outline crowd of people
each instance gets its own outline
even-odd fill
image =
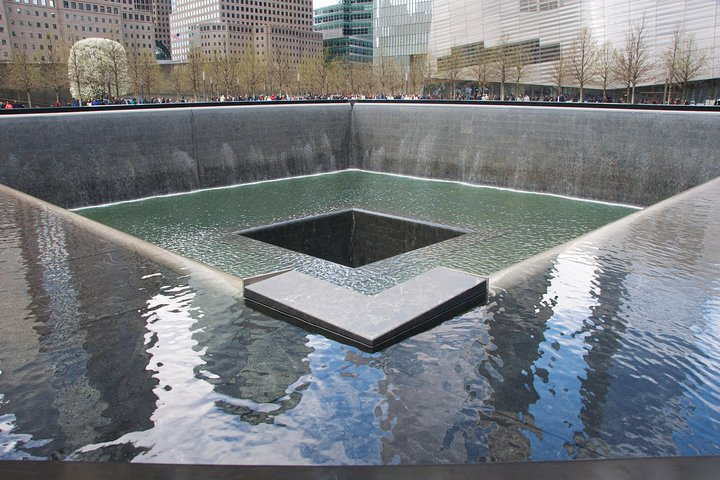
[[[91,106],[124,105],[214,102],[212,103],[254,101],[262,102],[271,101],[333,100],[451,100],[446,96],[437,94],[427,95],[389,95],[381,94],[368,96],[364,95],[301,95],[274,94],[270,95],[240,96],[225,95],[206,97],[189,97],[183,96],[173,99],[169,97],[134,98],[134,97],[107,98],[67,102],[56,102],[49,107],[68,107]],[[533,96],[525,95],[506,95],[503,100],[510,102],[558,102],[579,103],[580,99],[575,96],[564,95],[554,96]],[[485,94],[470,94],[458,93],[453,100],[474,101],[498,101],[502,99],[497,95]],[[623,98],[615,98],[610,95],[587,95],[581,102],[586,103],[624,103]],[[0,103],[3,109],[11,109],[26,108],[25,104],[19,101],[6,100]],[[636,103],[645,104],[658,104],[663,103],[655,99],[642,98]],[[676,99],[670,103],[676,105],[694,105],[695,102]],[[715,100],[711,105],[720,105],[720,100]]]

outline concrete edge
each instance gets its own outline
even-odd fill
[[[32,205],[36,208],[48,211],[67,222],[71,226],[95,235],[120,247],[125,248],[161,265],[181,274],[190,275],[196,280],[200,280],[212,286],[237,297],[241,297],[244,289],[244,284],[242,279],[226,273],[209,266],[174,253],[138,238],[69,211],[4,185],[0,184],[0,191],[24,203]]]

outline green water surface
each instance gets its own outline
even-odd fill
[[[460,269],[472,273],[487,275],[616,220],[637,210],[630,207],[440,181],[432,181],[359,171],[344,171],[336,173],[243,185],[83,209],[78,213],[180,254],[244,278],[285,268],[292,268],[367,293],[373,293],[436,266]],[[470,229],[472,233],[356,269],[342,266],[236,235],[237,230],[351,207],[365,209]]]

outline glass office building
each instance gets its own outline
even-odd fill
[[[433,12],[433,0],[374,0],[373,11],[374,42],[373,47],[374,60],[376,64],[388,59],[394,60],[396,64],[405,67],[411,64],[414,59],[427,54],[431,23]]]
[[[314,31],[322,33],[323,37],[323,48],[327,51],[331,58],[338,58],[346,61],[371,63],[373,58],[373,29],[372,20],[373,0],[341,0],[338,4],[316,9],[314,13]]]
[[[398,64],[407,65],[413,56],[427,53],[437,62],[440,75],[452,53],[459,58],[461,65],[467,67],[477,63],[478,58],[493,52],[503,40],[512,47],[521,47],[529,53],[528,65],[523,74],[522,84],[551,85],[551,69],[554,62],[571,44],[581,30],[586,26],[599,46],[608,43],[616,48],[624,48],[626,34],[633,24],[644,21],[647,47],[656,68],[641,81],[640,85],[664,85],[667,71],[659,65],[662,53],[672,44],[673,32],[677,26],[695,35],[698,47],[709,52],[708,64],[698,74],[697,79],[716,79],[720,77],[720,3],[716,0],[375,0],[373,13],[375,30],[374,46],[375,62],[384,57],[393,57]],[[460,74],[467,79],[473,78],[467,68]]]

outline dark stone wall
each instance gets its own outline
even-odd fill
[[[354,268],[358,267],[449,239],[469,232],[450,227],[367,211],[353,209],[335,212],[248,229],[238,232],[238,234],[284,248]]]
[[[96,110],[68,113],[0,115],[0,182],[63,207],[76,207],[198,189],[353,168],[459,181],[641,205],[649,205],[720,175],[720,135],[716,135],[720,112],[625,109],[568,108],[545,106],[469,104],[379,103],[263,104],[150,109]]]
[[[141,110],[97,111],[55,114],[9,115],[0,117],[0,183],[66,208],[97,204],[189,190],[330,171],[347,168],[349,159],[351,106],[347,104],[264,105]]]
[[[0,183],[63,207],[72,207],[103,203],[151,195],[199,188],[198,165],[194,154],[192,114],[190,110],[170,111],[119,111],[7,116],[0,117]]]
[[[639,205],[649,205],[720,175],[720,137],[717,133],[720,113],[713,111],[704,112],[636,110],[620,110],[534,106],[386,104],[359,104],[353,108],[353,159],[355,167],[368,170],[529,190]]]

